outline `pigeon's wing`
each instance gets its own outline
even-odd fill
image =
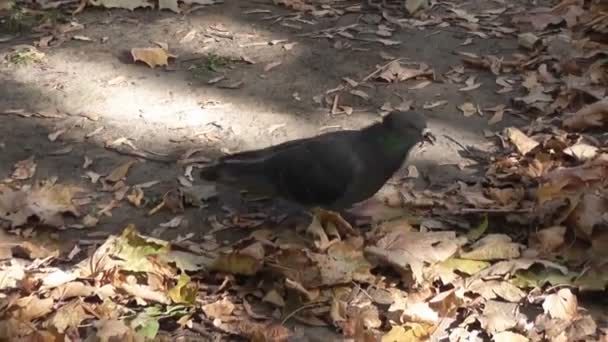
[[[330,206],[341,198],[348,189],[359,166],[358,157],[352,143],[356,138],[357,132],[343,132],[344,134],[327,135],[316,139],[311,139],[303,143],[286,148],[277,153],[271,158],[267,160],[266,171],[272,178],[277,190],[281,196],[304,205],[311,205]]]
[[[298,150],[297,146],[303,145],[319,137],[313,137],[288,141],[280,144],[256,150],[245,151],[223,156],[213,163],[204,167],[201,171],[200,175],[202,179],[256,192],[262,195],[276,195],[275,178],[269,171],[269,165],[275,164],[273,161],[277,159],[283,159],[283,152],[289,150],[294,149]],[[285,155],[291,155],[291,152],[286,152]]]

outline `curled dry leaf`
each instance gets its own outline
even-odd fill
[[[431,81],[423,81],[413,86],[408,88],[410,90],[416,90],[421,89],[426,87],[432,83]]]
[[[222,300],[207,304],[203,305],[202,309],[206,316],[212,319],[219,319],[224,320],[228,317],[231,316],[236,306],[227,298],[223,298]]]
[[[271,289],[271,290],[267,292],[265,296],[262,299],[263,302],[266,302],[278,307],[282,308],[285,307],[285,301],[281,295],[280,295],[276,289]]]
[[[365,92],[361,90],[354,89],[350,91],[351,94],[361,98],[365,100],[369,100],[370,98],[370,96]]]
[[[18,162],[14,166],[14,170],[12,174],[11,178],[18,180],[25,180],[31,178],[35,173],[37,165],[35,161],[33,156],[29,158]]]
[[[505,135],[508,140],[515,146],[517,150],[521,155],[525,155],[539,145],[539,143],[526,135],[520,130],[514,127],[509,127],[505,129]]]
[[[148,65],[149,67],[154,68],[157,66],[167,66],[169,57],[175,57],[171,55],[166,50],[160,47],[154,47],[150,48],[135,48],[131,49],[131,54],[134,62],[141,61]]]
[[[580,110],[573,114],[566,116],[563,121],[563,127],[578,130],[582,130],[594,127],[599,127],[603,126],[605,121],[608,116],[608,99],[603,99],[580,109]]]
[[[380,239],[374,246],[367,246],[364,253],[369,257],[397,268],[402,271],[406,270],[408,266],[411,268],[415,280],[420,283],[423,279],[423,269],[424,263],[434,263],[444,261],[452,257],[465,242],[466,239],[456,238],[456,233],[452,231],[440,232],[424,232],[409,231],[401,229],[394,229]]]
[[[421,63],[417,69],[402,67],[399,61],[395,60],[388,65],[376,78],[388,82],[400,82],[422,76],[431,76],[433,72],[428,65]]]
[[[65,213],[70,213],[75,216],[80,216],[79,211],[72,201],[75,195],[84,191],[82,188],[76,186],[55,184],[56,185],[48,185],[41,186],[37,186],[27,192],[23,190],[16,191],[9,189],[0,193],[0,218],[4,219],[10,222],[13,227],[19,226],[26,223],[30,217],[36,217],[44,224],[59,227],[63,226],[63,220],[62,215]]]
[[[12,317],[28,322],[35,319],[42,317],[46,315],[52,311],[54,300],[50,297],[42,299],[36,295],[31,295],[26,297],[22,297],[16,300],[12,304],[9,308],[8,312],[11,312]],[[9,310],[11,309],[15,311]]]
[[[106,178],[106,180],[115,183],[121,180],[125,179],[132,165],[136,163],[135,159],[122,164],[111,171],[109,175]]]
[[[598,213],[605,213],[608,209],[607,190],[602,190],[595,193],[582,189],[578,189],[582,196],[567,218],[566,223],[575,229],[578,234],[583,238],[591,239],[593,236],[594,229],[601,226],[601,224],[605,223],[605,218]]]
[[[144,198],[144,192],[141,188],[137,187],[133,187],[130,194],[127,195],[127,197],[128,201],[136,207],[139,208],[142,206],[142,202]]]
[[[477,241],[472,247],[471,251],[461,254],[461,258],[466,259],[479,260],[483,260],[487,261],[492,260],[509,259],[518,258],[520,255],[520,245],[511,241],[509,236],[501,234],[490,234]]]
[[[107,342],[117,340],[121,340],[126,341],[135,339],[135,332],[130,328],[121,320],[108,320],[103,319],[92,322],[97,330],[97,336],[101,342]]]
[[[594,159],[579,166],[557,169],[551,171],[542,178],[537,193],[537,199],[540,204],[555,198],[559,198],[572,192],[576,193],[582,191],[587,187],[600,184],[607,179],[608,173],[608,154],[603,153]]]
[[[502,331],[492,336],[494,342],[528,342],[529,340],[528,338],[520,334],[509,331]]]
[[[272,62],[266,65],[263,70],[265,71],[263,72],[267,72],[277,67],[283,63],[280,61],[274,61],[276,62]]]
[[[564,321],[571,322],[578,314],[578,302],[576,296],[567,288],[562,288],[556,293],[548,295],[542,305],[545,312],[551,315],[551,317],[566,320]]]
[[[519,313],[518,304],[501,302],[493,300],[489,300],[485,304],[482,314],[479,318],[482,327],[492,334],[497,333],[511,329],[515,327],[519,319],[521,314]]]
[[[443,106],[449,102],[445,100],[438,100],[440,101],[430,102],[426,102],[423,106],[424,109],[430,109],[438,107]]]
[[[92,317],[91,315],[87,314],[83,308],[81,300],[76,299],[60,307],[54,312],[48,320],[44,322],[43,326],[48,327],[46,328],[53,327],[60,333],[64,333],[69,328],[75,328],[79,326],[81,322]]]
[[[458,109],[460,109],[465,117],[469,117],[474,115],[478,113],[478,109],[477,108],[474,104],[470,102],[466,102],[459,106]]]
[[[56,131],[49,134],[48,137],[49,141],[53,142],[57,140],[59,136],[60,136],[66,132],[68,130],[66,129],[60,129]]]
[[[552,252],[564,244],[565,239],[566,227],[562,226],[553,226],[555,227],[546,228],[541,230],[536,233],[536,239],[538,239],[542,251],[547,252]]]

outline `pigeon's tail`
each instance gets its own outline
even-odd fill
[[[240,163],[233,163],[224,161],[220,161],[208,166],[207,166],[202,169],[200,174],[202,179],[208,181],[229,184],[236,182],[240,178],[242,178],[242,175],[247,175],[250,171],[251,167],[246,164]]]
[[[264,170],[264,163],[257,160],[251,160],[235,159],[228,157],[203,168],[200,173],[201,178],[206,181],[213,182],[248,190],[265,193],[275,190],[266,176]]]
[[[220,176],[219,164],[213,164],[215,165],[210,165],[205,167],[201,169],[200,175],[203,180],[214,182],[218,180]]]

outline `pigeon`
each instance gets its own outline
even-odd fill
[[[394,111],[384,116],[381,121],[359,130],[347,130],[331,132],[308,138],[299,139],[257,150],[242,152],[222,157],[201,170],[201,178],[206,181],[219,183],[262,196],[277,197],[310,209],[321,221],[334,223],[337,229],[349,233],[354,232],[349,223],[341,217],[338,211],[346,209],[373,196],[400,167],[413,147],[426,141],[433,143],[435,138],[427,127],[425,116],[417,112]]]

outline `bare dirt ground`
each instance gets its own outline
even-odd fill
[[[95,160],[92,171],[103,174],[130,157],[103,150],[104,142],[128,137],[139,149],[173,157],[193,147],[206,148],[202,154],[212,159],[220,150],[237,151],[267,146],[288,140],[318,134],[325,129],[359,128],[379,118],[379,109],[388,102],[397,107],[403,100],[410,100],[414,109],[428,114],[431,127],[440,136],[437,146],[412,156],[411,162],[423,171],[432,166],[466,163],[457,152],[463,148],[440,135],[445,134],[464,145],[482,146],[487,143],[483,129],[498,130],[514,122],[515,118],[508,115],[498,125],[488,126],[488,116],[464,118],[456,106],[471,101],[483,108],[509,102],[509,97],[496,94],[498,87],[489,77],[479,76],[484,86],[466,93],[457,91],[462,85],[437,82],[419,90],[407,90],[420,82],[415,80],[381,87],[368,86],[369,101],[347,94],[340,99],[342,104],[355,108],[351,115],[329,115],[327,109],[314,102],[313,97],[342,84],[344,76],[359,81],[386,62],[381,53],[411,61],[427,63],[438,75],[447,72],[461,60],[454,53],[468,35],[448,30],[399,30],[393,38],[406,42],[397,47],[385,47],[378,43],[351,42],[357,50],[332,48],[336,42],[349,42],[348,39],[314,39],[297,37],[303,32],[360,22],[361,13],[348,14],[335,19],[326,19],[315,25],[305,25],[301,31],[260,19],[270,14],[243,14],[252,9],[266,9],[277,15],[288,15],[288,11],[279,7],[247,2],[230,1],[184,16],[154,11],[88,10],[77,18],[85,28],[77,34],[91,38],[93,42],[72,40],[46,51],[46,61],[42,66],[5,67],[2,79],[1,103],[3,108],[58,112],[63,118],[55,120],[3,116],[0,127],[3,145],[1,175],[9,175],[14,162],[34,155],[39,163],[36,176],[42,179],[54,175],[65,181],[84,183],[82,167],[85,155]],[[150,190],[157,197],[173,185],[183,170],[175,164],[147,161],[134,167],[128,179],[135,184],[158,180],[162,183]],[[152,41],[169,43],[170,52],[179,56],[169,70],[153,69],[129,61],[130,48],[149,46]],[[134,220],[145,231],[168,219],[170,214],[145,217],[134,214],[130,207],[113,210],[112,217],[101,221],[98,229],[115,233],[125,221]],[[517,47],[512,39],[489,39],[466,47],[466,51],[479,54],[505,54]],[[184,231],[203,232],[205,214],[190,210],[190,225]],[[206,83],[219,75],[226,75],[229,83],[244,81],[240,89],[224,89]],[[219,73],[208,70],[210,54],[226,64]],[[441,100],[449,101],[446,105],[425,111],[422,105]],[[58,156],[48,155],[67,145],[75,147],[70,154]],[[67,130],[56,142],[49,142],[48,134],[63,129]],[[193,29],[196,33],[194,38],[185,43],[178,42]],[[217,24],[225,29],[224,37],[214,34]],[[264,67],[276,61],[282,63],[266,73]],[[85,137],[100,127],[105,129],[91,138]],[[253,60],[255,65],[242,61],[243,57]],[[13,44],[8,43],[3,46],[5,53]],[[284,45],[298,43],[288,50]],[[100,43],[103,37],[108,37],[107,43]],[[369,8],[371,15],[379,15]]]
[[[93,188],[91,178],[107,176],[126,161],[137,161],[129,170],[127,185],[158,181],[145,189],[144,205],[139,209],[125,201],[110,202],[114,188],[93,201],[98,222],[91,228],[49,229],[50,239],[65,254],[78,245],[93,249],[112,234],[119,234],[131,222],[140,232],[168,240],[184,237],[197,243],[224,218],[239,212],[243,222],[257,218],[246,214],[263,211],[279,217],[284,211],[261,203],[244,202],[235,194],[220,188],[219,200],[206,201],[200,206],[186,206],[179,224],[160,225],[171,221],[177,214],[166,209],[147,215],[168,190],[181,186],[200,185],[195,166],[178,161],[185,153],[197,150],[191,157],[212,159],[223,153],[263,147],[331,130],[362,127],[380,118],[387,109],[408,106],[427,115],[430,127],[438,138],[437,144],[413,152],[407,164],[417,166],[416,189],[444,189],[461,181],[470,182],[484,167],[462,153],[472,148],[485,157],[492,156],[500,146],[492,134],[530,121],[523,109],[512,106],[513,99],[526,93],[520,88],[504,93],[491,71],[464,67],[461,78],[475,77],[471,84],[456,83],[444,76],[462,65],[463,54],[509,56],[522,50],[515,35],[481,36],[459,27],[438,25],[397,27],[385,21],[378,10],[356,1],[338,3],[335,8],[362,5],[355,11],[327,17],[310,16],[264,1],[226,1],[185,15],[149,9],[128,10],[89,8],[69,20],[83,27],[62,35],[61,45],[39,48],[44,54],[39,63],[3,63],[0,67],[0,179],[10,179],[16,162],[33,157],[36,165],[33,182],[56,177],[58,183]],[[424,62],[434,74],[391,83],[368,76],[397,57],[417,68]],[[132,60],[130,49],[168,44],[168,51],[175,56],[166,67],[152,68]],[[343,339],[333,328],[305,328],[299,340],[326,341]],[[0,55],[8,55],[17,44],[38,44],[45,34],[22,34],[0,44]],[[458,7],[475,14],[506,5],[498,0],[465,3]],[[497,25],[510,22],[512,11],[519,13],[533,7],[530,3],[509,4],[507,12],[497,16]],[[222,229],[217,241],[232,240],[249,234],[250,229]],[[376,40],[379,24],[394,28],[388,39],[399,42],[391,47]],[[477,106],[481,112],[465,116],[459,107],[468,102]],[[326,30],[350,26],[356,27],[357,37]],[[493,120],[494,108],[500,105],[510,108],[500,120]],[[312,37],[310,33],[325,31],[325,37]],[[409,174],[405,164],[397,179]],[[447,7],[438,6],[431,11],[445,11]],[[352,94],[350,87],[364,92]],[[332,110],[334,100],[339,104]]]

